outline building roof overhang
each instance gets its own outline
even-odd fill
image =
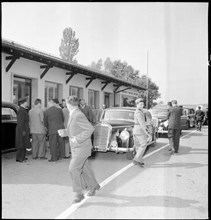
[[[43,78],[49,69],[55,67],[63,69],[67,71],[66,75],[70,75],[68,79],[66,81],[67,84],[75,74],[80,74],[89,76],[85,79],[90,80],[87,84],[87,88],[88,86],[94,79],[98,79],[102,80],[105,84],[101,90],[103,90],[107,84],[112,83],[119,88],[120,86],[124,86],[128,88],[128,89],[133,88],[137,90],[146,90],[146,88],[140,86],[120,79],[118,79],[111,75],[106,74],[101,71],[94,70],[94,69],[70,62],[65,61],[55,56],[30,48],[8,40],[2,39],[2,52],[9,54],[10,55],[6,57],[7,60],[11,60],[7,67],[6,66],[6,71],[8,71],[15,61],[21,57],[27,59],[35,61],[44,64],[39,67],[45,69],[39,78]]]

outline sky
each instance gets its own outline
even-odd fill
[[[49,3],[33,2],[28,3],[12,2],[4,2],[2,5],[2,38],[7,39],[44,52],[60,57],[59,52],[63,31],[65,28],[70,27],[74,30],[79,41],[79,51],[76,57],[79,64],[86,66],[90,65],[93,61],[97,61],[101,58],[104,62],[108,56],[112,61],[117,60],[125,61],[135,69],[140,71],[140,75],[146,74],[158,87],[161,94],[161,100],[165,103],[170,100],[177,99],[179,104],[191,104],[208,103],[208,10],[208,3],[175,3],[153,2],[149,3],[135,2],[116,3],[110,2],[99,3],[87,2],[53,2]]]

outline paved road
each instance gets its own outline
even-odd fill
[[[208,127],[203,127],[202,132],[195,131],[194,129],[183,132],[180,145],[181,145],[179,154],[171,156],[168,151],[168,139],[164,138],[159,138],[156,147],[149,148],[145,156],[146,168],[142,168],[132,165],[131,161],[126,160],[125,155],[112,153],[97,153],[95,157],[91,158],[91,165],[102,188],[94,197],[86,197],[81,204],[70,206],[73,196],[70,178],[68,172],[69,160],[63,160],[54,164],[41,160],[32,160],[30,155],[28,156],[29,160],[25,163],[15,163],[15,153],[4,154],[2,157],[2,218],[35,218],[39,219],[44,218],[90,219],[99,218],[130,218],[144,219],[148,218],[165,219],[178,218],[187,219],[204,219],[208,218]]]

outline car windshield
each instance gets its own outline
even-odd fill
[[[132,111],[126,111],[118,110],[120,111],[114,110],[109,110],[105,111],[103,116],[102,119],[103,120],[126,120],[130,121],[132,120],[133,122],[134,118],[134,112]]]

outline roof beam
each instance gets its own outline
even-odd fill
[[[9,64],[8,64],[6,68],[6,72],[10,71],[9,70],[15,62],[15,61],[21,57],[14,55],[10,56],[8,56],[7,55],[6,60],[11,60]]]
[[[85,79],[90,81],[86,84],[86,88],[90,85],[93,80],[97,78],[93,77],[85,77],[87,78]]]
[[[72,78],[72,77],[78,73],[75,72],[67,72],[66,75],[70,75],[66,81],[66,84],[68,84],[68,83]]]
[[[108,82],[102,82],[100,83],[105,84],[101,89],[102,92],[104,89],[110,82],[106,81]]]
[[[116,94],[123,91],[130,89],[131,89],[131,87],[127,87],[127,88],[120,90],[114,93]]]
[[[116,92],[121,85],[113,85],[117,87],[115,89],[114,92],[115,94]]]
[[[42,79],[48,71],[49,69],[53,67],[53,65],[42,65],[40,66],[41,70],[42,68],[46,68],[45,69],[41,75],[40,74],[40,79]]]

